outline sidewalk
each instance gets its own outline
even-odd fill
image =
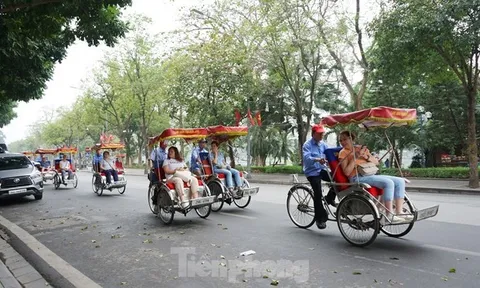
[[[473,189],[468,187],[468,180],[450,179],[437,179],[415,178],[408,178],[412,183],[406,183],[407,191],[412,192],[435,193],[460,194],[480,195],[480,189]],[[261,173],[251,173],[247,179],[251,183],[281,185],[293,185],[293,178],[291,174]],[[144,173],[143,169],[126,169],[126,176],[140,176],[147,177]],[[297,177],[300,183],[308,182],[305,176],[299,174]]]
[[[430,193],[468,194],[475,195],[480,195],[480,188],[474,189],[468,187],[468,180],[448,179],[435,179],[413,178],[407,178],[412,183],[407,183],[406,186],[407,191]],[[257,173],[248,175],[252,178],[247,180],[251,183],[267,184],[288,185],[293,185],[293,177],[289,174],[272,174]],[[309,183],[304,175],[297,175],[298,181],[302,183]]]
[[[0,229],[0,288],[32,288],[49,287],[50,285],[30,264],[7,243],[4,238],[8,238]]]

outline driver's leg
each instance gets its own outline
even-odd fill
[[[66,182],[65,181],[65,173],[67,173],[63,170],[61,170],[61,173],[62,183]]]
[[[315,218],[317,225],[318,229],[325,229],[326,227],[326,222],[328,219],[328,215],[323,205],[322,200],[321,178],[320,174],[319,176],[313,176],[307,177],[307,179],[310,183],[314,192],[314,202]]]
[[[335,190],[333,186],[329,189],[327,196],[326,195],[325,199],[328,204],[333,206],[335,207],[338,205],[335,203],[336,195]],[[320,174],[321,178],[323,181],[330,182],[331,180],[329,173],[325,170],[321,170]]]

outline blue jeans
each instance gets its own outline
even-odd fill
[[[351,182],[356,182],[357,180],[360,182],[365,183],[378,188],[383,189],[383,193],[382,197],[384,201],[391,201],[394,199],[403,199],[405,196],[405,180],[399,177],[383,175],[359,176],[355,176],[350,179]]]
[[[239,171],[235,169],[232,168],[228,169],[222,169],[214,168],[214,172],[217,173],[221,173],[225,175],[226,183],[227,188],[232,188],[234,187],[233,183],[232,176],[235,181],[236,185],[234,186],[239,187],[243,186],[242,185]]]
[[[115,182],[118,181],[118,174],[116,170],[111,169],[109,170],[104,170],[106,178],[107,185],[108,184],[112,183],[111,182],[111,177],[113,174],[113,178]]]

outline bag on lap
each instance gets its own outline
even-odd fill
[[[361,176],[369,176],[374,175],[378,172],[379,168],[373,163],[371,162],[368,162],[360,164],[357,166],[358,172]]]
[[[192,177],[191,172],[187,170],[183,171],[176,171],[173,175],[174,177],[178,177],[182,179],[185,182],[189,182]]]

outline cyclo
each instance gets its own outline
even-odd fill
[[[122,162],[118,161],[114,161],[118,176],[118,181],[109,185],[107,185],[105,172],[101,168],[100,162],[98,165],[93,165],[92,170],[93,173],[92,178],[92,188],[93,192],[100,196],[101,196],[105,190],[113,191],[111,190],[116,189],[120,194],[124,194],[126,190],[127,180],[125,175],[125,171]],[[120,143],[114,143],[110,142],[108,143],[100,143],[95,145],[90,149],[95,153],[100,150],[107,151],[111,154],[116,151],[124,148],[125,146]],[[110,156],[113,158],[113,155]],[[113,181],[113,179],[110,180]]]
[[[342,147],[325,149],[325,156],[330,168],[330,175],[331,181],[326,185],[336,190],[336,194],[340,201],[335,212],[327,203],[324,196],[321,201],[329,215],[329,221],[336,221],[340,231],[345,240],[356,246],[366,246],[373,243],[380,231],[391,237],[399,238],[409,233],[413,227],[415,222],[436,216],[439,209],[438,205],[420,210],[416,208],[411,199],[406,192],[402,209],[403,215],[413,216],[412,220],[396,223],[385,212],[386,208],[381,201],[383,190],[358,181],[350,184],[348,178],[344,173],[337,158]],[[323,118],[321,122],[324,126],[332,128],[338,125],[358,124],[362,128],[367,130],[373,128],[388,128],[394,126],[405,126],[416,122],[416,109],[401,109],[386,107],[377,107],[349,113],[332,115]],[[308,228],[314,224],[313,189],[305,183],[300,183],[294,174],[294,184],[288,192],[287,201],[287,213],[294,224],[301,228]],[[393,150],[393,145],[385,130],[385,135],[390,147],[385,156]],[[403,178],[400,166],[399,171]]]
[[[259,191],[259,187],[255,187],[251,188],[249,182],[244,176],[248,174],[245,172],[239,171],[241,183],[242,183],[240,193],[241,195],[232,193],[227,187],[224,173],[214,173],[213,164],[209,156],[209,153],[201,152],[200,154],[202,174],[201,180],[209,187],[211,194],[216,197],[215,201],[212,205],[212,211],[216,212],[221,210],[225,202],[231,206],[232,201],[238,208],[244,208],[248,206],[251,200],[251,196],[256,195]],[[236,126],[231,127],[218,125],[220,126],[211,126],[206,128],[210,142],[214,141],[218,142],[219,145],[230,140],[247,135],[248,131],[248,127]]]
[[[65,146],[56,149],[55,153],[57,157],[54,161],[54,166],[55,174],[53,179],[53,183],[56,190],[60,187],[61,183],[66,186],[70,184],[76,189],[78,185],[78,179],[76,173],[76,167],[74,159],[74,156],[78,151],[76,147],[70,147]],[[71,177],[67,175],[62,183],[62,171],[60,167],[60,163],[62,160],[63,155],[67,155],[67,159],[70,163],[72,175]]]
[[[42,174],[44,182],[49,181],[53,181],[56,174],[55,168],[51,166],[49,167],[45,167],[41,166],[39,169]],[[35,152],[36,155],[41,155],[39,156],[43,158],[44,155],[50,155],[54,156],[56,154],[57,150],[58,149],[48,149],[38,148]]]
[[[189,199],[188,203],[186,207],[182,207],[173,183],[167,182],[163,167],[159,164],[159,168],[155,168],[154,172],[157,180],[150,179],[148,195],[148,201],[150,210],[166,224],[171,224],[173,220],[175,212],[183,213],[185,217],[190,210],[194,210],[200,218],[207,218],[211,212],[211,206],[215,200],[215,196],[211,196],[209,187],[200,180],[198,180],[199,187],[198,190],[198,198],[193,199]],[[149,146],[154,147],[156,143],[167,140],[183,140],[189,142],[207,137],[207,131],[203,128],[172,128],[164,130],[161,134],[149,139]],[[190,189],[184,181],[183,194],[190,195]]]

